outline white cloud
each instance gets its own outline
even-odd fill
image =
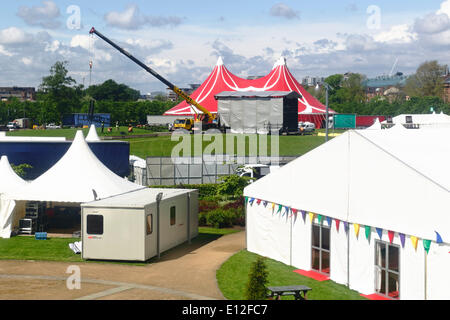
[[[1,45],[0,46],[0,54],[2,54],[2,55],[10,57],[14,55],[13,54],[9,52]]]
[[[300,12],[296,11],[287,5],[283,3],[277,3],[271,8],[270,13],[272,16],[281,17],[288,19],[298,19],[300,18],[299,13]]]
[[[31,41],[32,37],[31,36],[20,29],[15,27],[11,27],[6,29],[0,30],[0,44],[23,44],[28,42]]]
[[[33,62],[33,60],[31,58],[27,57],[23,57],[21,60],[22,63],[28,66],[29,64],[30,66]]]
[[[441,4],[440,8],[437,12],[437,14],[445,14],[450,17],[450,0],[447,0],[442,3]]]
[[[399,43],[411,43],[417,40],[417,34],[411,31],[411,27],[405,23],[401,25],[396,25],[391,27],[389,31],[382,32],[374,36],[374,40],[378,42]]]
[[[144,27],[145,26],[159,27],[166,26],[176,26],[182,23],[182,19],[178,17],[170,16],[172,17],[151,16],[147,16],[140,13],[139,7],[136,5],[131,5],[123,12],[110,12],[105,15],[104,18],[108,25],[118,28],[122,29],[131,30],[136,30]]]
[[[35,26],[40,26],[46,28],[57,28],[62,24],[57,20],[60,16],[60,11],[57,5],[52,1],[42,1],[42,6],[35,6],[31,7],[21,6],[16,14],[25,21],[28,25]]]

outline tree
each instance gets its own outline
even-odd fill
[[[441,65],[435,60],[433,61],[427,61],[420,65],[415,74],[408,78],[406,83],[405,90],[406,94],[412,97],[417,97],[434,96],[442,98],[444,93],[444,76],[447,70],[447,65]]]
[[[104,82],[103,84],[90,86],[86,91],[87,94],[91,96],[98,101],[113,101],[117,102],[122,101],[137,101],[140,97],[140,92],[131,88],[124,84],[119,84],[111,79]]]
[[[72,77],[68,76],[67,61],[58,61],[51,67],[49,76],[44,77],[38,91],[38,101],[45,103],[45,108],[56,111],[58,120],[61,121],[63,114],[78,112],[80,107],[80,100],[82,96],[83,85],[77,86],[75,81]],[[47,113],[45,112],[41,115],[41,119],[44,121],[48,120]]]
[[[246,288],[246,300],[267,300],[267,288],[266,286],[268,282],[268,273],[266,264],[264,258],[259,257],[252,265],[249,275],[249,279]]]

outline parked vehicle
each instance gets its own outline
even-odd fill
[[[19,128],[18,124],[15,122],[10,122],[7,124],[7,128],[10,130],[14,130]]]
[[[46,129],[61,129],[61,126],[57,125],[53,123],[49,124],[46,126]]]
[[[316,127],[314,123],[308,122],[299,122],[299,130],[302,135],[307,133],[311,133],[315,131]]]
[[[260,164],[252,164],[248,165],[242,166],[236,170],[236,174],[240,176],[241,177],[249,177],[253,179],[259,179],[279,169],[281,167],[277,166],[272,166]]]

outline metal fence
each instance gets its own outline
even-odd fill
[[[204,158],[200,157],[179,158],[161,157],[151,157],[147,158],[147,185],[152,186],[168,186],[186,184],[213,184],[218,183],[220,178],[224,176],[228,176],[234,174],[239,167],[245,164],[255,164],[282,165],[295,159],[295,157],[272,158],[242,157],[238,158],[233,156],[223,155]]]

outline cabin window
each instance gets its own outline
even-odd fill
[[[146,231],[147,235],[151,235],[153,232],[153,215],[151,214],[146,217]]]
[[[104,217],[101,215],[88,215],[87,218],[87,234],[92,235],[103,235],[104,231]]]
[[[375,260],[376,278],[376,289],[377,293],[394,299],[399,299],[400,295],[399,290],[400,271],[399,267],[400,263],[400,250],[399,246],[389,244],[389,243],[381,241],[376,241],[376,255]]]
[[[312,269],[325,274],[330,275],[330,228],[324,225],[313,224],[312,229]]]
[[[174,206],[170,208],[170,225],[173,226],[176,224],[176,207]]]

